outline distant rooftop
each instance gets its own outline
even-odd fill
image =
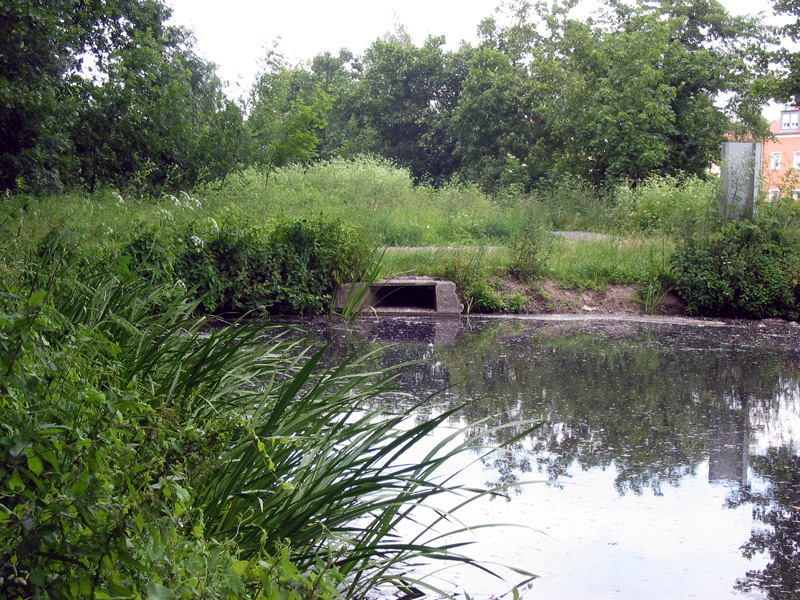
[[[771,132],[776,135],[787,134],[793,134],[800,133],[800,108],[794,107],[781,110],[781,117],[773,123],[770,128]]]

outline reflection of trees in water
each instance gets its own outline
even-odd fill
[[[754,505],[753,512],[754,518],[767,526],[752,532],[749,540],[742,547],[743,555],[748,558],[765,552],[769,553],[770,561],[764,569],[748,572],[744,578],[737,582],[737,589],[745,591],[756,587],[765,591],[769,599],[780,600],[800,598],[800,458],[791,447],[770,448],[764,456],[750,456],[750,463],[753,471],[769,483],[765,491],[755,492],[746,490],[728,503],[732,508],[748,502]]]
[[[488,488],[502,488],[502,493],[506,499],[510,500],[512,495],[519,495],[522,491],[518,483],[520,474],[533,472],[530,458],[515,451],[502,450],[493,452],[481,459],[483,463],[494,475],[486,484]]]
[[[469,432],[478,436],[498,424],[525,419],[542,419],[542,427],[511,446],[512,452],[487,454],[481,461],[491,473],[489,485],[510,486],[536,469],[556,486],[575,464],[584,469],[615,467],[618,493],[660,493],[664,485],[676,485],[709,459],[709,478],[736,481],[745,485],[731,491],[730,507],[753,503],[755,519],[764,524],[741,549],[747,558],[767,551],[771,560],[764,569],[747,573],[737,584],[738,589],[762,588],[771,600],[800,598],[800,457],[788,447],[772,448],[763,456],[748,455],[749,429],[766,429],[795,407],[800,397],[800,343],[787,332],[766,340],[757,328],[659,328],[627,324],[611,328],[508,322],[499,322],[465,331],[455,346],[366,344],[355,337],[333,348],[334,359],[366,349],[379,349],[369,364],[377,370],[410,361],[421,361],[404,369],[396,382],[404,394],[384,399],[388,406],[411,406],[439,390],[416,414],[424,421],[432,412],[464,405],[457,423],[484,421]],[[769,484],[765,491],[751,491],[744,479],[748,465]],[[487,436],[487,444],[504,441],[521,433],[527,426],[519,425]]]
[[[757,331],[733,329],[669,328],[627,324],[587,331],[587,327],[507,322],[485,325],[463,332],[456,346],[438,346],[401,344],[382,348],[374,360],[377,369],[419,359],[420,363],[403,370],[397,386],[411,395],[391,402],[409,405],[445,387],[419,414],[464,405],[459,415],[467,423],[489,418],[471,433],[478,434],[498,424],[525,419],[543,419],[542,428],[512,447],[518,455],[488,457],[484,464],[495,472],[494,483],[508,484],[536,467],[552,481],[565,477],[574,464],[583,469],[616,467],[618,493],[660,493],[663,485],[676,485],[716,451],[718,444],[739,444],[743,461],[749,414],[770,416],[774,411],[777,397],[797,392],[799,367],[790,342],[783,350],[758,338]],[[487,443],[502,442],[520,433],[526,426],[518,425],[488,436]],[[729,466],[719,477],[736,479],[737,465]]]

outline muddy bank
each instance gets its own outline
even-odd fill
[[[498,279],[493,283],[501,289],[509,293],[520,292],[527,298],[522,314],[603,314],[685,316],[685,304],[676,294],[668,294],[655,302],[652,310],[647,312],[638,292],[638,284],[620,285],[612,285],[602,291],[567,289],[561,288],[553,280],[544,280],[528,285],[507,279]]]

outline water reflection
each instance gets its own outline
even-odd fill
[[[483,459],[489,484],[510,484],[538,473],[555,488],[594,472],[613,473],[613,487],[618,497],[660,497],[702,474],[710,484],[725,484],[729,511],[753,504],[756,523],[751,536],[742,549],[746,559],[769,553],[770,563],[722,584],[713,597],[726,597],[734,588],[758,598],[757,589],[765,589],[769,598],[797,597],[799,587],[800,461],[788,447],[764,449],[777,431],[785,438],[788,424],[797,423],[797,406],[800,401],[800,358],[797,328],[786,324],[747,324],[686,327],[656,323],[547,322],[518,320],[473,322],[464,328],[452,320],[442,328],[421,321],[407,323],[386,321],[362,324],[357,333],[317,329],[320,334],[340,340],[334,353],[347,353],[355,349],[378,349],[375,367],[387,367],[411,360],[421,361],[403,371],[398,386],[412,393],[383,401],[409,404],[440,390],[422,410],[419,419],[432,411],[463,405],[459,418],[469,423],[483,420],[474,433],[489,431],[496,424],[525,419],[540,419],[544,423],[532,435],[513,443],[510,452]],[[422,344],[383,344],[392,332],[422,335]],[[522,425],[490,434],[494,443],[511,439],[523,429]],[[746,529],[739,544],[747,539]]]
[[[730,500],[731,507],[750,502],[754,505],[753,517],[766,527],[754,530],[742,549],[745,555],[750,557],[767,552],[770,561],[763,569],[748,571],[745,577],[737,582],[737,588],[744,591],[757,587],[765,590],[769,599],[782,599],[797,598],[800,593],[800,458],[793,447],[770,447],[765,455],[753,456],[751,460],[753,471],[767,482],[766,488],[760,491],[744,490],[740,497]]]

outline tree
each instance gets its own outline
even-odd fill
[[[169,29],[164,37],[157,38],[148,30],[134,32],[130,42],[110,53],[104,64],[105,77],[97,81],[84,81],[82,97],[73,131],[74,151],[78,164],[77,183],[85,184],[92,192],[98,183],[109,183],[120,186],[130,183],[142,187],[137,192],[158,191],[169,185],[192,184],[197,180],[199,167],[195,160],[201,121],[206,113],[213,113],[219,100],[219,83],[213,80],[213,66],[206,64],[191,53],[191,36],[181,30]]]
[[[416,180],[429,179],[436,183],[445,180],[458,168],[453,156],[454,140],[449,131],[449,121],[457,100],[463,75],[458,69],[458,62],[441,49],[445,42],[444,37],[430,37],[420,48],[401,37],[395,36],[387,40],[381,39],[375,41],[365,53],[363,74],[360,78],[357,89],[362,98],[353,117],[374,133],[371,147],[366,148],[409,169]]]
[[[769,29],[762,25],[759,18],[732,16],[715,0],[661,0],[651,4],[645,4],[624,21],[625,30],[631,32],[644,29],[656,31],[660,25],[665,28],[664,65],[665,83],[675,91],[669,107],[674,115],[676,132],[671,136],[670,152],[661,170],[668,173],[683,172],[702,174],[713,158],[718,156],[720,144],[735,124],[746,127],[757,136],[766,135],[768,129],[759,111],[766,98],[754,92],[756,82],[766,74],[761,50],[771,39]]]
[[[536,125],[529,114],[527,97],[530,92],[530,79],[524,66],[514,64],[508,56],[497,50],[486,47],[476,51],[470,61],[457,106],[453,112],[452,128],[456,140],[455,151],[462,163],[461,175],[472,181],[480,182],[488,190],[502,178],[510,156],[527,162],[531,146],[536,137]]]
[[[88,62],[93,62],[101,70],[110,51],[129,42],[135,31],[143,30],[160,31],[171,12],[157,0],[55,0],[45,3],[34,0],[10,0],[0,5],[0,189],[51,187],[61,185],[58,160],[69,148],[68,128],[74,114],[73,93],[84,88],[79,75]]]
[[[597,19],[578,20],[572,16],[575,3],[556,3],[550,7],[519,2],[510,5],[511,24],[501,28],[493,18],[482,23],[482,46],[472,63],[455,115],[459,134],[457,146],[468,170],[477,166],[484,180],[502,178],[504,155],[527,164],[528,185],[551,172],[577,175],[596,187],[622,179],[638,181],[656,172],[703,174],[736,121],[744,124],[751,130],[763,133],[764,125],[758,114],[761,100],[752,90],[763,66],[753,48],[767,39],[767,31],[754,19],[730,16],[716,0],[665,0],[631,5],[610,0],[606,12]]]
[[[796,105],[800,104],[800,52],[793,52],[785,48],[781,48],[771,53],[771,58],[785,69],[783,76],[776,76],[770,81],[771,95],[778,100]],[[800,0],[773,0],[773,9],[776,14],[794,18],[794,22],[789,22],[779,29],[779,33],[786,37],[793,43],[797,43],[800,38]]]
[[[304,90],[293,89],[295,75],[286,67],[284,59],[278,52],[270,51],[265,62],[266,67],[254,84],[251,94],[251,108],[246,124],[250,147],[250,160],[262,170],[266,184],[272,171],[291,162],[307,162],[317,157],[318,131],[325,126],[325,116],[331,105],[330,94],[320,86]]]

